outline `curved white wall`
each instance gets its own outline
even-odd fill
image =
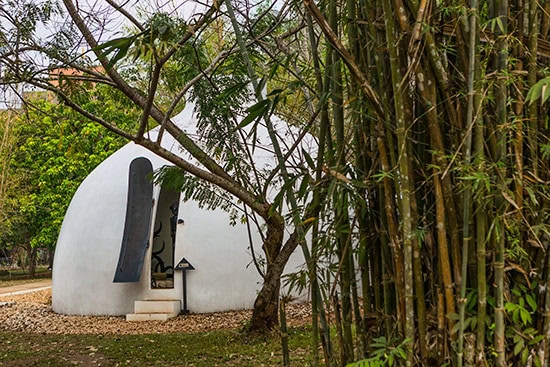
[[[114,274],[119,255],[125,218],[128,183],[128,173],[130,161],[139,156],[145,156],[152,161],[155,168],[159,167],[164,162],[146,150],[132,143],[127,145],[115,153],[96,168],[82,183],[71,201],[63,222],[56,248],[52,279],[52,307],[55,312],[66,314],[119,315],[131,312],[133,307],[133,299],[139,299],[143,285],[139,283],[113,283]]]
[[[125,218],[128,183],[128,173],[130,162],[140,156],[150,159],[155,170],[168,163],[142,147],[129,143],[99,165],[82,183],[73,198],[67,211],[59,236],[54,259],[52,307],[55,312],[64,314],[87,315],[121,315],[133,312],[134,301],[148,299],[183,299],[182,273],[176,270],[173,289],[151,289],[150,282],[151,255],[152,245],[148,249],[139,283],[112,283],[119,255]],[[187,297],[188,309],[192,312],[211,312],[238,309],[251,308],[257,293],[261,286],[261,279],[253,264],[249,249],[248,233],[245,225],[230,226],[229,213],[219,210],[202,210],[195,201],[180,203],[178,218],[183,219],[184,223],[178,225],[176,237],[175,263],[184,257],[197,269],[187,273]],[[186,123],[190,130],[194,129],[193,105],[189,104],[177,119]],[[287,268],[293,271],[303,262],[299,253],[293,256]],[[166,136],[162,144],[176,152],[173,140]],[[256,232],[254,238],[256,250],[261,256],[261,243]],[[257,159],[267,166],[270,160],[259,155]],[[158,204],[159,188],[155,187],[155,205]]]
[[[58,240],[54,261],[52,306],[54,311],[62,314],[91,315],[121,315],[133,312],[133,301],[147,299],[183,299],[183,288],[181,271],[175,271],[174,289],[150,289],[150,267],[152,246],[148,248],[140,283],[112,283],[119,254],[125,218],[127,194],[128,168],[131,161],[138,156],[144,156],[152,161],[155,170],[166,163],[143,148],[131,143],[115,153],[94,170],[83,182],[74,196],[65,217]],[[261,284],[261,279],[251,261],[247,228],[244,224],[230,225],[229,213],[221,210],[202,210],[195,201],[180,202],[178,218],[185,222],[177,225],[175,263],[185,257],[196,269],[187,273],[187,307],[192,312],[199,313],[251,308]],[[257,232],[254,237],[257,255],[261,257],[261,243]],[[159,190],[156,186],[154,195],[158,204]],[[301,258],[297,255],[294,265],[299,264]]]

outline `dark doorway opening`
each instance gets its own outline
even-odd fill
[[[161,188],[155,221],[152,252],[151,253],[151,289],[165,289],[174,287],[174,262],[175,242],[177,223],[177,218],[179,207],[180,194],[173,191]]]

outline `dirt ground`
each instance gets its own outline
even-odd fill
[[[219,313],[181,315],[175,318],[165,321],[127,322],[124,317],[100,316],[67,316],[54,313],[51,308],[51,288],[39,291],[20,294],[0,295],[0,330],[49,334],[157,334],[203,332],[222,329],[238,329],[243,327],[251,316],[251,310],[235,311]],[[290,326],[301,326],[310,323],[310,304],[293,304],[287,306],[287,321]]]

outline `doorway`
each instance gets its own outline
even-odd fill
[[[177,223],[177,218],[179,207],[180,197],[179,193],[161,188],[159,196],[155,221],[153,239],[153,244],[151,252],[151,289],[165,289],[174,287],[174,263],[175,243]]]

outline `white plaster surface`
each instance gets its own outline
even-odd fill
[[[73,198],[66,214],[57,243],[52,278],[52,306],[54,311],[63,314],[88,315],[122,315],[132,313],[135,300],[183,300],[183,284],[181,271],[174,272],[174,289],[151,289],[151,245],[146,255],[140,283],[112,283],[119,255],[124,224],[126,209],[129,164],[134,158],[142,156],[150,159],[155,170],[168,163],[141,147],[130,142],[98,166],[82,183]],[[250,254],[247,228],[242,223],[231,227],[228,213],[221,210],[202,210],[196,202],[180,202],[178,218],[183,219],[184,223],[178,225],[176,236],[175,263],[184,257],[197,269],[187,273],[187,307],[192,312],[198,313],[251,308],[261,284],[261,279],[254,266]],[[195,124],[192,107],[190,103],[176,120],[192,134]],[[257,162],[264,166],[273,165],[266,150],[257,149]],[[287,267],[293,271],[303,262],[300,254],[295,254]],[[163,145],[173,151],[180,151],[167,134],[163,140]],[[256,251],[261,255],[261,243],[257,234],[252,227]],[[155,205],[158,205],[159,187],[154,189]],[[156,207],[154,207],[152,224],[155,222]]]
[[[144,149],[132,143],[127,145],[115,153],[96,168],[82,183],[73,198],[65,216],[57,243],[52,278],[52,306],[54,311],[63,314],[94,315],[119,315],[132,312],[134,299],[140,299],[143,287],[146,282],[144,270],[141,283],[113,283],[114,273],[118,261],[125,219],[128,184],[128,172],[130,161],[139,156],[145,156],[153,162],[153,166],[158,168],[163,161]]]

